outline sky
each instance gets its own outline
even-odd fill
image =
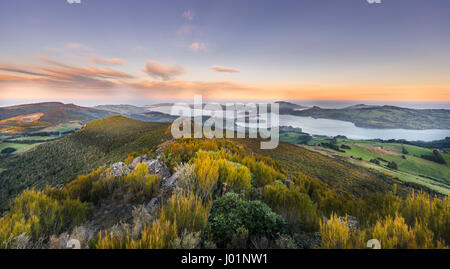
[[[60,101],[81,104],[149,104],[157,100],[192,99],[194,94],[201,94],[204,99],[225,100],[315,100],[385,102],[450,102],[450,0],[382,0],[380,4],[371,4],[366,0],[197,0],[83,0],[79,3],[69,3],[73,0],[0,0],[0,106],[41,101]]]

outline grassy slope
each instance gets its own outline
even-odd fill
[[[34,187],[40,188],[48,184],[54,185],[67,183],[78,175],[89,172],[98,167],[122,160],[130,153],[134,151],[140,152],[145,147],[151,148],[167,139],[164,133],[167,129],[167,125],[156,123],[150,123],[133,120],[120,116],[113,116],[105,119],[96,120],[87,124],[86,127],[73,134],[58,140],[41,145],[14,158],[7,159],[0,167],[7,170],[0,174],[0,209],[7,207],[8,200],[24,190],[25,188]]]
[[[17,154],[25,152],[39,145],[41,143],[30,144],[12,143],[6,142],[8,143],[0,143],[0,151],[4,149],[10,147],[10,148],[14,148],[17,150],[12,154]]]
[[[345,153],[338,152],[331,149],[320,148],[316,147],[315,149],[325,154],[338,156],[349,157],[362,158],[364,161],[355,160],[350,158],[346,159],[357,165],[373,169],[378,171],[398,178],[403,181],[419,184],[441,193],[449,195],[450,191],[450,166],[437,163],[420,158],[420,155],[432,155],[431,149],[410,145],[404,145],[397,143],[385,143],[370,141],[356,140],[338,139],[338,145],[344,144],[349,145],[351,149],[345,149]],[[398,165],[398,170],[393,170],[385,167],[388,163],[381,161],[381,166],[368,162],[379,157],[388,161],[395,161]],[[324,140],[329,141],[329,139],[315,138],[308,144],[313,145],[317,145]],[[442,153],[446,160],[450,160],[450,154]],[[408,152],[408,154],[402,154],[402,146],[404,146]],[[405,155],[406,159],[401,158]]]
[[[281,142],[277,148],[273,150],[261,150],[259,141],[255,139],[239,139],[242,143],[249,147],[254,151],[261,154],[269,156],[280,162],[284,168],[290,172],[300,171],[310,176],[318,178],[336,190],[342,190],[346,192],[351,193],[357,196],[362,196],[366,193],[379,191],[384,192],[392,189],[393,180],[378,173],[360,166],[355,165],[346,161],[329,157],[319,153],[308,150],[302,147],[287,143]],[[402,189],[406,192],[406,187]]]
[[[0,131],[11,131],[15,133],[29,132],[63,123],[67,123],[75,121],[79,121],[85,123],[95,119],[104,118],[113,115],[114,113],[107,111],[73,105],[74,104],[66,104],[54,102],[47,102],[45,103],[28,104],[8,107],[0,107],[0,122]],[[43,115],[36,121],[31,122],[11,121],[5,121],[3,120],[26,115],[34,114],[39,113]]]

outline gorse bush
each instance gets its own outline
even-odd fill
[[[380,194],[370,195],[360,204],[360,208],[356,211],[363,226],[361,230],[353,233],[344,227],[338,218],[333,214],[330,221],[327,224],[321,223],[322,242],[322,247],[366,247],[362,243],[372,238],[378,239],[381,243],[381,248],[393,248],[397,249],[408,248],[444,248],[448,245],[450,216],[449,213],[449,205],[448,196],[443,199],[436,198],[432,198],[427,194],[420,192],[418,194],[412,193],[404,200],[396,196],[395,191],[384,195]]]
[[[91,193],[93,186],[94,182],[100,179],[101,175],[104,173],[104,169],[100,168],[95,170],[88,174],[79,176],[74,180],[70,182],[66,185],[64,189],[68,192],[69,196],[74,199],[78,199],[82,201],[88,201],[92,200],[91,197]]]
[[[285,229],[285,223],[282,217],[273,212],[267,205],[260,201],[251,201],[247,200],[242,196],[238,194],[230,192],[221,197],[214,202],[208,221],[208,229],[214,242],[220,247],[224,247],[233,240],[233,235],[238,228],[242,227],[248,230],[249,237],[256,236],[264,236],[273,239]]]
[[[293,230],[297,229],[307,231],[316,231],[319,226],[319,215],[315,205],[311,200],[308,195],[301,192],[299,187],[295,187],[292,183],[289,188],[281,182],[278,181],[270,185],[265,185],[263,195],[264,200],[274,211],[282,216]]]
[[[138,240],[131,240],[128,244],[127,242],[126,248],[131,249],[160,249],[173,248],[174,243],[177,238],[177,227],[176,222],[171,223],[170,221],[154,221],[150,226],[145,228],[141,236]]]
[[[247,167],[233,163],[225,159],[221,158],[219,154],[215,154],[210,152],[199,151],[193,161],[195,178],[194,187],[194,192],[198,194],[205,199],[213,195],[224,183],[234,191],[238,193],[247,194],[249,193],[251,186],[251,175],[249,170]]]
[[[77,200],[73,200],[69,199],[61,201],[52,198],[43,193],[32,190],[27,190],[17,197],[11,205],[10,211],[5,213],[0,220],[0,247],[7,248],[15,237],[24,234],[30,237],[33,242],[52,234],[58,234],[65,230],[70,229],[86,221],[88,214],[88,206]]]
[[[303,193],[307,194],[310,198],[316,205],[319,212],[320,212],[324,215],[329,215],[333,212],[343,215],[350,213],[355,207],[355,197],[351,196],[345,192],[340,192],[339,194],[334,190],[329,187],[318,179],[310,177],[300,172],[295,172],[297,173],[293,173],[290,179],[299,190]]]
[[[159,249],[172,248],[174,242],[177,238],[177,234],[176,223],[171,223],[168,221],[162,221],[156,220],[148,226],[144,228],[140,236],[136,239],[131,236],[129,231],[127,231],[122,235],[115,234],[112,232],[99,233],[95,247],[99,249]]]
[[[132,202],[147,202],[159,192],[160,176],[149,174],[146,163],[140,163],[132,172],[125,176],[119,177],[115,177],[109,174],[107,169],[101,168],[95,170],[88,174],[79,176],[68,184],[63,188],[46,188],[45,193],[52,197],[78,199],[84,202],[90,202],[97,204],[108,197],[122,197],[128,194],[132,194]]]
[[[98,248],[121,248],[144,249],[167,248],[180,247],[184,245],[189,245],[193,239],[187,235],[203,231],[207,223],[210,206],[209,204],[204,205],[201,199],[192,193],[179,193],[171,196],[167,203],[160,208],[157,215],[158,219],[149,222],[150,217],[144,208],[136,209],[133,212],[134,220],[133,227],[126,227],[124,231],[118,232],[107,231],[99,233],[95,247]]]
[[[394,248],[396,249],[419,248],[433,248],[433,236],[432,232],[422,225],[418,224],[413,228],[408,226],[405,222],[404,218],[397,216],[393,217],[389,216],[383,220],[379,220],[375,225],[371,233],[372,237],[378,239],[383,249],[390,249]]]
[[[133,194],[133,199],[138,202],[141,201],[148,201],[157,194],[159,190],[160,176],[158,175],[153,175],[149,174],[147,165],[145,163],[141,163],[136,166],[133,172],[129,174],[120,181],[122,186],[128,186],[130,190]]]
[[[261,187],[278,179],[282,180],[285,179],[285,172],[277,162],[268,157],[252,153],[250,150],[239,144],[226,139],[180,139],[166,146],[163,151],[166,163],[171,170],[174,171],[177,164],[184,163],[191,161],[198,156],[199,151],[214,152],[218,155],[214,158],[220,159],[221,158],[229,161],[247,166],[250,171],[253,175],[256,184]]]
[[[172,195],[167,204],[163,205],[159,213],[159,218],[162,222],[167,221],[171,223],[176,223],[177,225],[178,234],[203,231],[207,223],[210,207],[210,203],[203,205],[202,199],[191,193],[181,193]]]
[[[348,227],[346,222],[341,220],[339,217],[334,214],[332,214],[329,220],[320,222],[321,244],[321,248],[334,249],[342,249],[351,248],[350,228]]]
[[[433,198],[428,194],[421,192],[416,194],[412,192],[406,199],[399,211],[401,215],[409,226],[418,223],[425,226],[432,231],[437,239],[442,241],[449,245],[450,243],[450,198],[447,196],[442,199],[435,197]]]

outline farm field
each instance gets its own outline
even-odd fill
[[[330,143],[332,139],[324,137],[314,137],[302,146],[325,155],[337,158],[343,158],[351,163],[377,171],[387,176],[400,183],[407,182],[418,184],[440,193],[448,195],[450,191],[450,154],[444,151],[440,152],[446,164],[439,163],[422,158],[422,155],[433,156],[433,149],[398,143],[389,143],[365,140],[355,140],[340,138],[335,139],[334,143],[339,147],[339,151],[323,145]],[[297,144],[303,144],[302,139],[306,134],[292,133],[284,133],[280,135],[280,140],[285,142]],[[397,170],[387,167],[392,161],[397,165]],[[345,148],[341,148],[343,144]]]
[[[15,151],[11,154],[17,154],[25,152],[43,143],[26,144],[16,143],[12,143],[6,142],[8,143],[0,143],[0,151],[7,148],[13,148],[17,151]],[[1,155],[3,155],[2,153]]]

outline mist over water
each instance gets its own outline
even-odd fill
[[[280,126],[290,126],[303,129],[301,130],[306,133],[313,135],[334,136],[343,135],[351,139],[381,139],[385,140],[392,139],[404,139],[410,141],[431,141],[445,139],[446,137],[450,137],[450,130],[435,129],[421,130],[397,129],[387,129],[365,128],[357,127],[351,122],[327,119],[315,119],[311,117],[303,117],[291,115],[280,115],[279,120]],[[151,108],[151,110],[169,114],[171,113],[171,106],[163,106],[159,107]],[[257,128],[257,125],[247,123],[249,128]],[[205,113],[205,115],[209,115],[209,113]]]

